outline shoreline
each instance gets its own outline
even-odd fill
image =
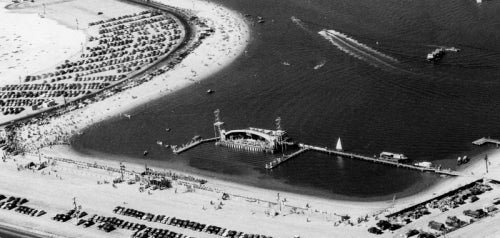
[[[208,182],[194,191],[177,193],[178,189],[183,191],[196,182],[190,182],[180,177],[173,181],[175,190],[153,191],[153,194],[145,197],[135,189],[136,185],[118,184],[118,190],[101,183],[118,178],[121,164],[125,167],[126,178],[132,178],[132,174],[141,173],[144,169],[144,164],[118,161],[82,155],[63,145],[57,145],[52,148],[45,148],[40,152],[41,156],[34,154],[19,155],[7,159],[0,168],[0,176],[12,178],[15,174],[23,174],[23,180],[0,184],[0,193],[34,199],[35,208],[42,208],[52,213],[60,212],[65,208],[71,207],[70,198],[76,195],[90,214],[94,213],[112,215],[109,211],[112,207],[123,203],[134,208],[152,212],[161,207],[176,217],[198,221],[218,221],[220,225],[227,224],[231,229],[250,230],[275,237],[289,237],[291,232],[307,237],[325,237],[324,234],[353,234],[356,238],[369,236],[366,229],[387,215],[430,199],[476,180],[478,177],[465,177],[452,178],[413,196],[396,199],[394,204],[390,201],[364,202],[357,202],[327,199],[311,196],[270,190],[187,173],[170,170],[168,172],[198,179],[207,179]],[[222,216],[222,211],[212,213],[208,211],[200,213],[199,207],[210,200],[219,199],[223,193],[229,194],[230,199],[226,201],[227,205],[223,210],[229,213],[248,214],[232,222],[234,215]],[[37,163],[41,160],[50,163],[48,177],[46,169],[41,172],[15,171],[15,168],[32,161]],[[62,230],[55,229],[53,222],[47,221],[42,232],[53,233],[64,236],[75,229],[80,233],[90,231],[87,229],[66,227]],[[488,154],[497,172],[500,167],[500,150],[488,150]],[[92,237],[123,237],[123,232],[110,236],[95,229]],[[468,171],[477,171],[483,165],[476,158],[468,167]],[[22,215],[17,218],[13,216],[15,226],[23,227],[27,224]],[[258,229],[253,226],[260,226],[262,222],[271,222],[274,230]],[[266,212],[267,208],[284,214],[270,217]],[[280,198],[287,201],[282,203],[283,211],[278,206],[276,198],[278,193]],[[355,218],[368,217],[368,221],[356,225]],[[168,170],[147,165],[148,168],[158,172],[166,172]],[[15,189],[19,183],[27,186],[25,190],[20,192]],[[350,218],[348,223],[343,222],[339,217],[347,214]],[[296,227],[297,231],[288,231],[291,224]],[[94,200],[102,201],[105,205],[96,205]],[[391,237],[391,233],[386,233],[380,237]],[[62,195],[57,200],[53,193]],[[73,237],[88,237],[84,235],[76,235]],[[314,226],[315,231],[308,231]],[[1,218],[4,211],[0,210]],[[147,198],[155,201],[144,200]],[[351,221],[355,225],[349,225]]]
[[[59,118],[55,119],[52,123],[57,124],[62,122],[68,119],[72,119],[76,118],[80,120],[80,123],[76,123],[77,131],[79,132],[92,125],[112,118],[123,113],[128,112],[146,103],[157,99],[170,93],[167,90],[171,92],[181,89],[190,85],[190,84],[207,77],[211,74],[217,72],[218,69],[214,69],[208,74],[200,74],[192,77],[192,80],[187,80],[191,82],[186,82],[175,85],[173,89],[167,89],[166,91],[158,90],[157,84],[160,78],[164,81],[167,75],[176,73],[176,69],[180,70],[178,65],[173,71],[169,71],[164,75],[156,76],[153,80],[137,87],[124,91],[98,102],[81,109],[63,115]],[[146,91],[149,93],[142,97],[138,97],[133,100],[127,99],[123,96],[130,95]],[[236,58],[243,52],[245,45],[234,50],[236,51],[232,58]],[[222,67],[215,67],[218,68],[222,68],[230,64],[232,60],[230,59],[225,59]],[[250,35],[247,28],[244,41],[248,42]],[[386,199],[382,199],[373,201],[369,197],[366,202],[372,202],[387,201]],[[181,3],[173,6],[179,7],[191,5],[188,3]],[[162,1],[162,3],[170,4],[177,1],[167,0]],[[445,181],[435,183],[432,187],[439,187],[439,184],[447,181]],[[425,191],[421,191],[408,196],[411,197],[419,194]],[[344,201],[349,199],[349,196],[345,196],[344,199],[338,199]],[[79,115],[77,114],[87,115],[88,120]],[[235,16],[241,15],[231,10]],[[192,58],[194,52],[185,59]],[[242,16],[239,20],[244,22],[244,18]],[[187,64],[185,60],[180,64]],[[198,6],[198,8],[203,9],[203,6]],[[193,12],[197,12],[196,8]],[[111,104],[109,106],[105,104]]]
[[[87,161],[97,162],[115,168],[117,164],[122,163],[128,164],[135,168],[139,168],[144,167],[144,165],[157,171],[170,170],[174,172],[200,178],[209,181],[209,184],[224,185],[220,187],[238,188],[243,191],[277,192],[291,196],[298,196],[304,200],[317,200],[327,203],[329,202],[341,204],[356,204],[356,206],[362,206],[369,207],[373,206],[378,207],[390,206],[393,198],[383,199],[377,199],[369,198],[365,200],[346,195],[340,195],[344,198],[334,198],[305,194],[301,194],[284,190],[260,187],[250,184],[228,181],[216,176],[203,175],[188,171],[179,170],[175,168],[164,167],[160,165],[161,161],[154,161],[158,164],[153,165],[152,161],[147,159],[143,160],[137,158],[125,157],[117,155],[112,155],[99,152],[99,155],[90,154],[78,152],[69,146],[63,145],[58,145],[50,149],[45,147],[41,152],[44,156],[52,156],[67,157],[71,159],[76,158],[82,162]],[[500,151],[493,148],[489,148],[471,158],[469,163],[458,171],[465,175],[462,176],[448,177],[434,183],[426,189],[411,194],[403,197],[396,197],[396,202],[401,204],[394,209],[427,200],[435,195],[442,194],[455,189],[478,179],[487,174],[479,172],[482,170],[483,163],[480,158],[487,154],[492,160],[500,162]],[[475,176],[467,176],[472,172]]]
[[[209,20],[212,28],[216,29],[214,35],[207,38],[181,61],[180,65],[176,64],[173,69],[167,71],[138,86],[119,92],[112,96],[91,104],[81,109],[64,114],[62,117],[79,117],[80,121],[77,126],[79,132],[94,124],[109,119],[113,117],[132,110],[142,105],[201,81],[231,64],[237,57],[241,55],[250,39],[250,29],[242,15],[234,11],[227,9],[217,4],[195,0],[187,2],[175,1],[157,1],[160,3],[177,8],[190,7],[192,2],[197,2],[197,8],[190,10],[192,13]],[[88,115],[92,115],[92,121],[87,121],[79,114]],[[122,1],[129,5],[136,5],[140,3]],[[64,26],[68,24],[54,19]],[[222,42],[227,42],[222,46],[217,44]],[[40,114],[29,116],[29,118],[35,117]],[[230,34],[227,30],[232,29]],[[208,58],[212,60],[204,60]],[[58,122],[50,122],[56,124]]]
[[[222,46],[214,52],[212,46],[226,36],[218,30],[190,54],[178,65],[174,69],[156,77],[140,86],[126,90],[103,100],[52,119],[48,125],[42,125],[49,130],[56,125],[61,126],[67,133],[78,133],[95,124],[115,117],[149,102],[198,82],[229,65],[243,52],[250,37],[248,26],[240,14],[211,3],[199,1],[198,12],[212,4],[219,7],[219,11],[228,13],[245,28],[239,31],[237,36],[228,34],[231,54],[226,56],[226,49]],[[287,198],[287,204],[304,210],[305,214],[275,219],[261,214],[248,218],[241,217],[242,213],[259,209],[257,205],[248,207],[230,203],[234,210],[228,209],[227,214],[216,213],[201,215],[202,220],[218,219],[222,215],[221,221],[243,230],[249,230],[253,224],[241,224],[231,220],[237,217],[241,223],[262,219],[256,231],[264,233],[272,225],[265,226],[264,222],[275,221],[282,228],[272,232],[276,235],[290,235],[290,231],[283,230],[292,225],[297,225],[299,230],[310,235],[333,234],[341,235],[350,232],[354,235],[367,236],[366,228],[361,225],[354,227],[337,227],[332,230],[330,221],[340,214],[348,214],[353,217],[386,213],[390,210],[397,210],[455,188],[474,178],[470,177],[461,177],[439,182],[421,192],[399,199],[393,204],[386,200],[380,201],[358,202],[328,199],[279,191],[281,196]],[[276,190],[265,189],[221,180],[216,178],[209,178],[209,184],[220,192],[208,192],[190,193],[177,196],[171,191],[164,191],[172,201],[165,201],[164,194],[153,196],[151,204],[143,205],[152,211],[157,206],[163,206],[162,202],[167,202],[171,213],[183,215],[188,210],[188,217],[196,217],[200,211],[200,200],[206,203],[207,199],[215,199],[223,192],[228,192],[239,200],[238,196],[261,199],[264,203],[276,200]],[[63,204],[50,204],[52,198],[49,193],[61,190],[67,192],[71,189],[80,189],[91,192],[80,187],[79,182],[87,185],[94,184],[96,178],[77,169],[63,165],[61,170],[64,177],[81,173],[81,177],[50,181],[53,177],[39,177],[35,172],[31,175],[26,174],[26,181],[35,176],[33,181],[50,182],[47,193],[37,199],[39,203],[51,207],[52,211],[59,211],[64,207],[70,207],[69,201],[57,200]],[[88,207],[96,212],[103,208],[109,209],[112,204],[120,204],[123,195],[137,191],[130,187],[124,188],[121,184],[116,191],[109,187],[97,190],[103,194],[92,197],[78,191],[78,195],[95,202],[109,198],[104,205],[93,206],[88,201]],[[101,164],[116,167],[118,161],[79,155],[74,149],[63,146],[55,146],[51,149],[46,147],[41,150],[44,156],[70,157],[89,163],[96,161]],[[478,177],[481,163],[479,155],[464,169],[464,173],[475,172]],[[211,68],[204,59],[219,51],[218,60],[213,60]],[[139,171],[143,165],[126,162],[126,167]],[[179,7],[191,4],[185,2],[166,0],[161,2],[167,4],[177,3]],[[14,166],[6,168],[2,165],[2,170],[7,171],[6,175],[15,175]],[[216,16],[213,24],[224,23],[225,19]],[[498,161],[499,152],[495,150],[490,159]],[[12,218],[27,227],[26,223],[22,223],[23,218],[19,215]],[[108,179],[117,175],[111,172],[102,176]],[[12,188],[2,184],[1,189],[13,192]],[[78,230],[77,237],[85,237],[84,230]],[[36,193],[36,184],[26,184]],[[62,229],[63,234],[71,234],[72,229]],[[97,237],[105,237],[105,233],[91,233]],[[57,188],[58,185],[64,187],[67,181],[72,184],[66,188]],[[130,199],[143,198],[134,193]],[[307,231],[302,229],[317,228],[317,231]],[[175,208],[176,204],[184,202],[188,203]],[[222,26],[233,29],[228,23]],[[12,181],[16,183],[23,185],[23,181]],[[65,198],[73,195],[61,194]],[[32,156],[31,160],[37,160],[36,156]],[[56,229],[52,223],[50,229]],[[170,77],[177,79],[171,82]],[[98,170],[94,175],[103,172]],[[140,206],[137,200],[135,207]],[[163,168],[155,168],[161,172]],[[19,191],[14,194],[23,194]],[[193,69],[197,70],[193,75]]]
[[[230,174],[208,171],[187,165],[182,159],[176,159],[166,162],[160,159],[156,160],[147,160],[148,166],[154,167],[158,169],[171,169],[183,173],[205,178],[208,180],[216,179],[217,180],[224,180],[236,184],[268,190],[274,190],[285,193],[300,194],[306,195],[312,197],[316,197],[328,200],[339,201],[368,202],[385,202],[390,201],[393,197],[393,193],[384,195],[366,196],[359,196],[346,194],[336,193],[327,190],[312,188],[305,184],[297,185],[288,183],[286,179],[268,178],[261,179],[256,177],[264,175],[262,172],[256,169],[251,169],[243,175],[234,176]],[[110,153],[88,150],[81,151],[70,146],[68,150],[80,155],[95,158],[106,158],[107,161],[118,163],[119,161],[136,164],[144,164],[144,158],[110,154]],[[445,183],[448,178],[438,178],[439,180],[435,182],[425,180],[425,185],[420,185],[421,181],[406,188],[402,191],[399,191],[397,197],[402,198],[416,195],[425,190],[423,187],[428,187],[429,182],[433,186],[441,180]],[[408,172],[421,173],[415,171]],[[396,169],[388,167],[387,169]]]

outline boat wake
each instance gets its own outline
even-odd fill
[[[340,50],[358,59],[366,62],[373,66],[382,68],[391,69],[400,69],[393,64],[398,62],[398,60],[392,57],[382,53],[344,34],[334,30],[328,30],[324,29],[319,32],[318,33],[326,39],[328,40]]]
[[[449,52],[460,52],[461,50],[461,49],[454,47],[443,46],[437,45],[425,45],[429,47],[434,47],[441,48],[446,51]]]
[[[291,16],[291,21],[295,24],[300,28],[310,33],[311,32],[306,26],[304,22],[298,18],[294,16]]]
[[[298,18],[294,16],[292,16],[291,15],[290,20],[301,29],[310,34],[315,34],[314,32],[310,30],[304,22]]]
[[[323,61],[316,65],[315,65],[313,69],[316,70],[320,69],[321,68],[325,65],[326,61],[324,59]]]
[[[401,68],[397,59],[378,51],[338,31],[323,29],[317,33],[330,42],[340,50],[358,59],[366,62],[375,67],[381,68],[386,70],[403,72],[408,73],[413,73],[409,71]],[[290,19],[298,27],[306,32],[317,36],[316,30],[311,30],[310,25],[312,23],[307,23],[292,15]],[[313,68],[317,70],[324,66],[325,62],[321,62]]]

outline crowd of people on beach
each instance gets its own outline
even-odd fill
[[[140,28],[151,23],[151,29],[164,30],[163,20],[153,20],[165,18],[163,14],[155,15],[157,11],[148,12],[116,18],[112,20],[95,23],[95,26],[103,26],[99,33],[102,37],[95,37],[90,39],[90,43],[98,46],[88,46],[80,57],[85,60],[75,61],[67,61],[58,67],[54,73],[31,76],[24,78],[27,84],[17,85],[9,85],[0,89],[0,108],[31,108],[44,102],[39,100],[49,95],[53,97],[76,98],[98,91],[122,80],[126,74],[136,71],[145,64],[149,64],[159,59],[161,49],[150,46],[169,40],[180,40],[175,36],[180,36],[181,32],[175,31],[179,28],[166,29],[174,35],[164,35],[153,37],[138,36],[134,43],[126,35],[144,33]],[[37,153],[39,149],[58,144],[66,144],[71,143],[71,137],[80,131],[79,125],[82,120],[93,120],[91,115],[75,115],[66,113],[94,102],[99,101],[128,87],[134,87],[149,80],[153,77],[163,73],[178,63],[201,43],[201,39],[213,32],[214,28],[208,28],[202,20],[193,17],[192,21],[197,21],[202,31],[186,50],[174,56],[170,63],[163,67],[151,71],[147,74],[119,87],[111,88],[85,100],[76,101],[49,113],[43,114],[23,122],[16,122],[7,127],[4,146],[8,144],[9,152],[20,153]],[[177,181],[179,185],[213,192],[222,193],[219,189],[204,184],[208,181],[191,176],[169,172],[163,174],[149,171],[153,174],[167,176]],[[89,163],[83,166],[105,169],[112,172],[121,172],[120,169]],[[122,26],[129,25],[134,22],[143,22],[134,26],[136,30],[127,30]],[[18,100],[27,98],[34,99],[27,104],[17,104]],[[232,36],[227,32],[223,32],[226,34],[221,44],[226,44]],[[136,47],[143,47],[141,51],[130,52]],[[314,214],[321,211],[311,209]],[[217,30],[224,31],[229,29],[217,28]],[[228,21],[232,21],[228,16],[224,16]],[[226,237],[238,237],[234,234]],[[129,51],[131,55],[122,54]],[[73,83],[63,83],[67,81],[73,81]],[[221,17],[225,13],[220,11]],[[50,158],[55,160],[64,158]],[[234,53],[228,50],[227,54]],[[66,158],[66,162],[72,161]],[[105,75],[110,72],[114,74]],[[13,99],[17,101],[7,101]]]
[[[165,73],[176,65],[200,44],[202,39],[214,30],[207,26],[204,20],[197,18],[191,18],[191,24],[196,25],[198,30],[196,35],[184,50],[173,53],[169,59],[163,66],[146,71],[144,75],[132,78],[125,84],[119,84],[106,90],[99,92],[88,97],[64,104],[47,113],[42,113],[28,120],[15,122],[5,127],[6,134],[0,139],[0,145],[10,153],[16,153],[34,152],[44,147],[60,144],[70,144],[72,136],[79,133],[81,121],[93,122],[93,115],[68,115],[68,112],[84,107],[89,104],[100,101],[129,88],[138,86],[153,79],[154,77]],[[128,15],[123,17],[110,19],[106,21],[100,21],[99,24],[104,24],[114,32],[123,32],[123,24],[137,23],[142,32],[148,23],[152,25],[149,30],[155,32],[160,31],[161,27],[174,33],[163,33],[178,40],[182,32],[178,29],[180,24],[172,18],[157,11],[149,10],[138,14]],[[38,95],[45,95],[41,92],[57,88],[61,92],[72,92],[63,84],[39,84],[6,85],[0,89],[0,107],[4,110],[8,110],[1,103],[6,94],[11,95],[16,95],[15,91],[24,95],[30,94],[32,89]],[[137,58],[142,58],[144,49],[153,49],[144,35],[138,37],[143,50],[135,52]],[[93,77],[89,80],[109,80],[114,81],[116,77],[120,78],[122,76],[109,75]],[[82,62],[73,63],[66,61],[62,70],[70,71]],[[89,77],[80,75],[74,80],[79,81],[87,81]],[[45,99],[33,99],[32,102],[46,102]],[[116,54],[112,47],[105,48],[111,51],[111,55]],[[83,83],[91,87],[100,83]],[[135,17],[141,19],[146,22],[135,21]],[[145,16],[153,16],[156,22]],[[102,59],[102,54],[98,53],[97,58]],[[2,95],[3,90],[12,91]],[[165,49],[171,49],[171,45],[166,45]],[[159,34],[152,33],[153,36],[163,36]],[[95,57],[94,52],[88,57]],[[159,43],[153,40],[153,45]],[[103,37],[100,41],[110,37]]]

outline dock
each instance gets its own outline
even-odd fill
[[[284,155],[275,159],[269,163],[265,165],[265,168],[268,169],[272,169],[287,161],[292,158],[297,156],[309,150],[309,148],[301,148],[301,149],[293,153],[288,155]]]
[[[472,144],[479,146],[483,145],[484,144],[488,143],[497,144],[495,145],[500,146],[500,140],[488,138],[482,137],[484,138],[481,138],[472,142]]]
[[[427,167],[423,167],[409,164],[401,163],[395,161],[384,159],[377,157],[373,157],[342,151],[329,149],[325,147],[321,147],[303,144],[299,144],[300,150],[293,153],[289,155],[285,155],[274,160],[266,165],[266,169],[272,169],[277,167],[283,163],[307,151],[314,151],[324,153],[331,155],[336,155],[348,158],[363,160],[369,162],[378,163],[386,165],[418,171],[423,172],[431,172],[451,176],[456,176],[460,175],[458,172],[449,170],[442,170],[437,168]]]
[[[184,152],[197,146],[204,143],[209,142],[217,141],[219,138],[217,137],[213,137],[215,138],[202,139],[194,141],[183,146],[182,147],[173,149],[173,153],[175,154],[179,154]]]
[[[220,119],[220,112],[217,108],[214,112],[215,117],[214,130],[215,137],[207,139],[203,139],[199,136],[195,136],[189,143],[178,148],[176,147],[172,148],[174,154],[179,154],[206,142],[215,142],[215,145],[219,145],[241,150],[256,152],[284,153],[285,148],[298,146],[298,150],[290,154],[285,154],[272,160],[271,162],[265,164],[265,168],[269,170],[273,169],[294,158],[308,151],[318,152],[333,155],[375,163],[422,172],[430,172],[442,175],[451,176],[463,175],[459,172],[448,169],[442,169],[440,167],[431,167],[431,163],[414,165],[402,162],[407,158],[402,154],[396,154],[388,152],[383,152],[378,156],[369,156],[348,152],[343,150],[340,138],[339,137],[334,150],[326,147],[322,147],[293,142],[287,135],[287,132],[281,128],[281,118],[276,118],[276,128],[275,130],[250,127],[243,129],[226,130],[224,124]],[[472,143],[479,145],[486,143],[495,143],[500,146],[500,140],[482,138]]]

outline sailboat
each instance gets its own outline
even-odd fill
[[[336,145],[336,150],[338,151],[342,151],[343,150],[341,142],[341,140],[339,137]]]

